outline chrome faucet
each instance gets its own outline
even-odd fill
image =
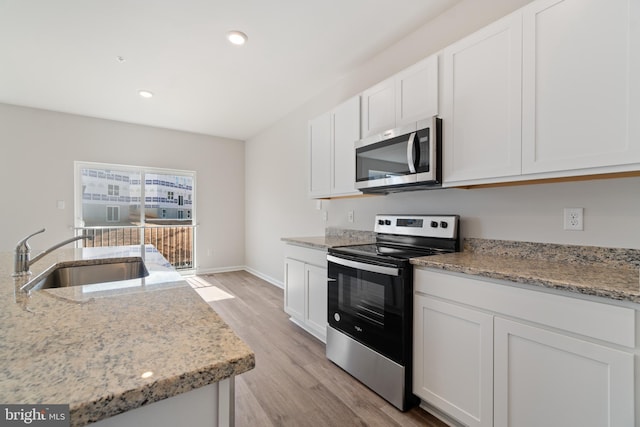
[[[43,233],[45,230],[44,228],[29,235],[18,242],[15,250],[14,261],[14,271],[13,275],[14,277],[31,275],[30,266],[51,252],[67,244],[77,240],[86,239],[92,240],[94,236],[84,235],[76,236],[59,243],[45,250],[32,259],[30,259],[30,253],[31,249],[27,241],[28,239],[37,234]]]

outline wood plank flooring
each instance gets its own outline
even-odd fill
[[[273,426],[311,427],[326,426],[412,426],[447,427],[441,421],[419,408],[402,413],[327,359],[324,344],[292,323],[283,309],[283,290],[276,287],[246,272],[232,272],[198,276],[213,285],[235,296],[235,298],[209,302],[219,314],[256,353],[256,368],[236,378],[236,427]]]

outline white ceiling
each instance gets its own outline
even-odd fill
[[[354,68],[455,4],[457,0],[88,0],[0,0],[0,102],[245,140],[258,133],[335,82]],[[224,37],[229,30],[243,30],[250,38],[243,47],[231,46]],[[153,99],[141,99],[137,93],[140,88],[155,93]],[[118,55],[126,61],[118,62]]]

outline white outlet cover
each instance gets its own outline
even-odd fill
[[[564,208],[564,230],[580,231],[584,230],[584,218],[583,220],[584,212],[584,208]]]

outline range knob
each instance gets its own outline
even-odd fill
[[[384,223],[385,221],[385,225],[391,225],[391,220],[385,220]]]
[[[437,228],[438,226],[438,222],[436,221],[431,221],[431,224],[430,224],[432,228]]]
[[[378,225],[384,225],[385,221],[381,219],[378,220]]]
[[[440,227],[442,228],[446,228],[444,229],[448,228],[448,223],[445,221],[441,221],[440,223]]]

